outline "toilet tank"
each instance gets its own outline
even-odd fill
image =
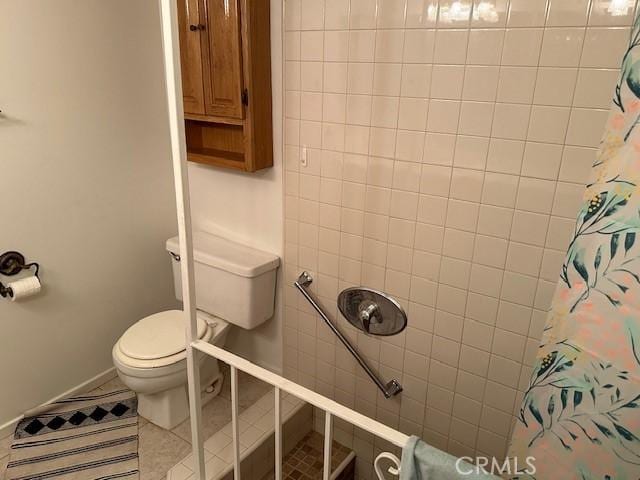
[[[198,309],[221,318],[244,329],[253,329],[273,316],[274,311],[276,280],[276,272],[280,262],[279,257],[214,235],[201,232],[194,232],[193,237],[196,304]],[[174,283],[177,298],[182,301],[182,288],[180,262],[175,258],[179,253],[179,242],[177,236],[166,241],[166,248],[172,255]]]

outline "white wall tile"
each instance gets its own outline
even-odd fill
[[[470,0],[440,0],[439,7],[438,21],[437,26],[440,28],[463,28],[469,25],[471,17],[472,3]]]
[[[472,29],[469,34],[469,42],[466,63],[470,65],[499,65],[501,56],[504,39],[504,30],[500,29]]]
[[[375,62],[401,62],[403,58],[404,36],[404,30],[377,30],[375,37]]]
[[[536,69],[532,67],[515,67],[503,66],[500,70],[497,98],[498,102],[521,103],[531,103],[534,93],[536,82]]]
[[[372,90],[374,95],[382,95],[397,96],[400,94],[401,80],[401,64],[381,63],[375,63],[373,82]]]
[[[399,97],[394,97],[374,96],[372,101],[371,114],[371,125],[375,127],[397,128],[399,105]]]
[[[620,4],[614,15],[610,12],[611,0],[593,0],[590,13],[589,24],[595,26],[614,26],[631,25],[633,22],[634,0],[629,0]]]
[[[489,145],[489,139],[481,137],[459,135],[456,141],[454,157],[454,165],[457,167],[468,168],[478,170],[485,170],[487,156]]]
[[[542,248],[524,244],[512,242],[510,242],[507,256],[506,267],[509,270],[527,275],[538,276],[543,253]]]
[[[406,7],[406,0],[378,0],[378,13],[377,24],[378,28],[404,28]]]
[[[619,75],[618,70],[608,69],[581,69],[578,75],[573,105],[579,107],[608,109],[611,104],[613,90]]]
[[[441,165],[451,165],[453,164],[456,141],[456,136],[451,134],[427,133],[425,137],[425,153],[423,157],[423,162],[425,163]]]
[[[320,31],[303,31],[301,34],[301,48],[300,59],[304,61],[322,61],[324,54],[323,44],[324,32]]]
[[[518,210],[514,212],[513,221],[509,238],[519,242],[543,246],[545,241],[546,229],[548,221],[548,217],[542,214]]]
[[[547,21],[547,25],[556,27],[569,26],[582,26],[586,24],[589,8],[590,0],[550,0]]]
[[[499,67],[495,66],[466,66],[465,73],[462,99],[467,100],[486,101],[491,102],[495,100],[496,96],[499,74]]]
[[[520,179],[516,204],[517,209],[540,213],[550,213],[552,205],[555,188],[555,182],[547,180],[524,177]]]
[[[537,281],[534,277],[523,275],[515,272],[505,271],[502,285],[501,298],[507,301],[527,306],[532,306],[535,292],[535,288]]]
[[[497,103],[494,112],[494,118],[491,135],[497,138],[517,140],[522,140],[526,138],[529,124],[529,118],[531,106],[527,105],[522,105],[502,103]]]
[[[550,67],[567,67],[578,66],[585,34],[584,28],[550,28],[545,30],[540,59],[540,65]]]
[[[486,172],[484,180],[484,184],[482,192],[482,203],[485,204],[503,207],[514,208],[518,189],[519,177],[515,175],[511,175],[498,173],[492,173]]]
[[[434,58],[434,63],[449,64],[464,64],[466,59],[468,37],[469,33],[468,30],[436,30],[436,36]]]
[[[392,128],[377,128],[371,128],[369,148],[369,153],[376,156],[390,158],[394,157],[397,130]]]
[[[452,172],[452,169],[449,167],[433,165],[424,165],[422,169],[420,192],[432,195],[436,195],[448,197]]]
[[[417,98],[401,97],[399,101],[398,124],[398,128],[406,130],[410,130],[425,131],[428,112],[428,99]]]
[[[348,60],[349,54],[349,32],[343,30],[341,31],[326,31],[324,35],[324,61],[335,62],[344,62]]]
[[[502,64],[512,66],[537,66],[540,55],[540,47],[542,43],[543,33],[543,29],[528,29],[507,29],[506,32],[502,56]]]
[[[325,0],[325,17],[324,19],[325,29],[330,30],[346,29],[349,25],[349,4],[341,0]]]
[[[437,19],[438,0],[407,0],[406,9],[406,19],[405,24],[406,28],[414,28],[435,27]]]
[[[465,200],[473,202],[479,202],[482,195],[482,191],[484,178],[484,173],[480,171],[462,168],[454,168],[453,171],[450,190],[450,197],[461,200]]]
[[[520,174],[522,162],[524,152],[525,142],[516,140],[496,139],[491,139],[487,161],[487,170],[490,171],[513,174]]]
[[[477,264],[473,264],[472,267],[469,290],[471,291],[493,297],[499,297],[502,283],[503,273],[502,269]]]
[[[505,26],[508,10],[508,0],[474,0],[474,3],[471,22],[472,27],[491,27],[496,28]]]
[[[440,197],[429,195],[420,195],[418,206],[418,210],[417,221],[419,222],[437,225],[445,225],[446,219],[446,213],[448,205],[448,200],[444,197]]]
[[[553,215],[562,216],[568,218],[575,218],[582,202],[582,195],[584,190],[583,186],[579,184],[565,183],[559,182],[557,187],[552,209]]]
[[[603,133],[605,124],[609,114],[609,110],[602,110],[574,108],[571,112],[566,141],[568,145],[573,145],[589,147],[598,147]]]
[[[347,92],[351,94],[372,94],[373,82],[374,64],[370,63],[354,63],[349,65],[348,71],[347,88]]]
[[[539,105],[562,106],[570,106],[572,103],[576,83],[577,69],[567,68],[547,68],[539,68],[537,77],[534,98],[534,102]]]
[[[477,229],[478,233],[503,238],[509,238],[513,215],[513,211],[510,209],[488,205],[481,205],[479,212],[478,226]]]
[[[323,91],[333,93],[345,93],[347,90],[347,63],[325,63],[323,71],[324,76],[323,81]]]
[[[402,61],[405,63],[431,63],[433,60],[433,53],[435,45],[435,30],[406,30],[405,32],[403,56]]]
[[[300,0],[300,30],[322,30],[324,27],[324,2],[320,2],[313,0]]]
[[[557,179],[560,166],[563,149],[562,145],[532,142],[527,142],[523,162],[522,170],[521,174],[524,176],[535,177],[544,179],[555,180]]]
[[[470,102],[464,101],[461,106],[460,118],[458,128],[458,132],[465,135],[470,135],[488,137],[491,132],[491,128],[494,109],[494,104],[491,102]]]
[[[559,180],[564,181],[571,181],[581,183],[587,183],[592,165],[595,161],[596,153],[595,149],[572,146],[565,146],[563,153],[562,161],[559,176]]]
[[[541,27],[545,25],[547,4],[547,0],[511,0],[509,8],[508,27]]]
[[[432,67],[429,65],[416,64],[418,65],[405,64],[402,68],[401,95],[408,97],[429,97]]]
[[[348,330],[364,354],[376,364],[384,376],[398,376],[405,387],[403,402],[387,403],[344,350],[326,351],[335,340],[327,329],[316,330],[317,318],[291,287],[286,292],[285,372],[308,385],[391,425],[418,434],[456,454],[504,454],[515,405],[520,402],[550,303],[599,143],[632,20],[630,10],[615,18],[607,12],[608,0],[350,0],[287,0],[285,7],[285,119],[285,275],[292,281],[302,268],[314,272],[316,292],[328,306],[341,288],[361,284],[393,294],[409,312],[408,332],[382,341]],[[374,444],[355,437],[366,449],[373,457]],[[308,160],[304,167],[300,161],[303,148]]]
[[[498,268],[504,268],[508,249],[508,241],[499,238],[481,235],[477,235],[474,247],[473,261],[482,265],[490,266]]]
[[[396,189],[417,192],[419,191],[421,165],[415,163],[403,161],[395,161],[394,163],[392,188]]]
[[[629,28],[587,28],[580,65],[582,67],[618,69],[623,54],[628,44]]]
[[[461,98],[465,73],[464,66],[448,65],[434,65],[432,70],[431,83],[431,89],[430,94],[431,98],[444,99],[452,99],[456,100]]]
[[[542,106],[534,105],[531,112],[531,117],[527,139],[531,141],[555,143],[560,144],[564,143],[570,113],[570,109],[563,107]]]
[[[395,154],[395,158],[399,160],[403,160],[411,162],[420,162],[423,156],[424,140],[425,135],[423,132],[408,130],[398,130],[396,138]],[[420,174],[418,168],[416,168],[416,181],[419,181]]]
[[[347,41],[348,49],[348,60],[352,62],[374,62],[376,30],[353,30],[349,32],[349,36]],[[342,46],[339,51],[343,48]]]
[[[477,223],[479,209],[479,205],[475,202],[456,200],[451,199],[449,202],[447,212],[446,226],[453,229],[464,230],[471,232],[475,231]]]
[[[427,131],[438,133],[456,133],[457,131],[460,108],[460,101],[442,100],[438,100],[434,99],[430,101],[429,108],[429,113],[427,121]]]
[[[375,28],[377,19],[377,4],[376,0],[352,0],[350,3],[350,27],[353,29],[364,29],[368,28],[370,29]]]

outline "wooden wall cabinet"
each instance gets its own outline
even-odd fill
[[[253,172],[273,165],[271,92],[269,0],[178,0],[178,14],[186,139],[188,159],[195,162]]]

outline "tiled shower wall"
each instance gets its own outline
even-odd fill
[[[585,182],[598,145],[632,21],[635,2],[623,0],[495,0],[491,1],[383,0],[285,0],[286,284],[285,372],[289,377],[369,416],[458,455],[504,455],[512,422],[527,382]],[[303,269],[314,275],[313,290],[336,320],[336,296],[344,287],[363,285],[388,292],[403,304],[409,316],[408,328],[400,335],[385,338],[362,335],[340,318],[338,324],[385,379],[398,378],[405,392],[386,401],[291,285]],[[339,439],[355,447],[363,479],[377,446],[372,438],[339,424]]]

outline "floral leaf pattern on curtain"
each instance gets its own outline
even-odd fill
[[[531,378],[516,420],[510,451],[512,457],[535,457],[536,473],[518,476],[512,478],[561,479],[640,479],[640,190],[640,53],[640,21],[636,18],[613,97],[611,111],[568,249]]]

